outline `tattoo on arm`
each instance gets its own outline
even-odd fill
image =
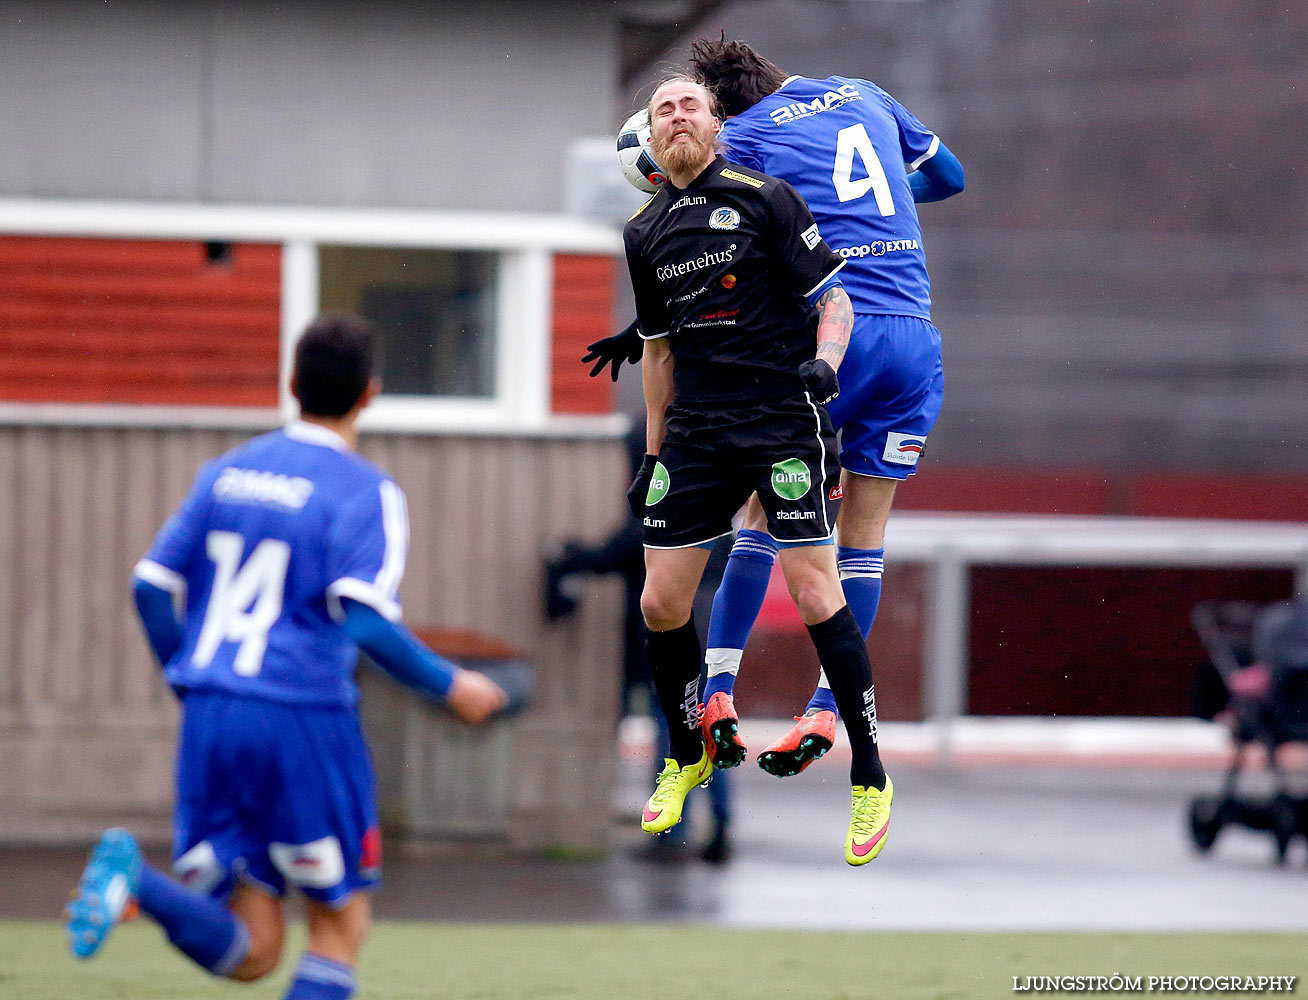
[[[847,348],[852,331],[853,321],[852,303],[842,287],[834,287],[823,294],[817,301],[819,317],[816,358],[824,360],[834,369],[838,369]]]

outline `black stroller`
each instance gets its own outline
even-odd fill
[[[1200,796],[1191,803],[1189,815],[1190,832],[1195,846],[1203,853],[1209,852],[1225,824],[1235,824],[1273,834],[1278,864],[1284,862],[1289,845],[1296,835],[1308,835],[1308,798],[1292,794],[1287,776],[1277,760],[1277,751],[1285,742],[1308,741],[1308,598],[1263,606],[1244,602],[1203,602],[1192,611],[1192,622],[1208,653],[1209,661],[1196,677],[1195,713],[1210,719],[1221,717],[1231,726],[1234,748],[1221,796]],[[1257,743],[1264,748],[1275,788],[1271,796],[1251,797],[1237,795],[1237,785],[1249,748]]]

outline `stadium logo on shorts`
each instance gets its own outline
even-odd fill
[[[736,229],[740,223],[740,215],[736,210],[728,207],[722,207],[714,210],[709,217],[709,225],[712,229],[728,231]]]
[[[891,463],[912,466],[917,464],[925,445],[925,438],[920,436],[893,432],[888,432],[886,445],[883,454],[883,460]]]
[[[666,467],[660,462],[656,462],[646,497],[645,505],[649,507],[659,503],[667,494],[670,487],[670,478]]]
[[[788,500],[798,500],[807,494],[812,484],[811,476],[807,465],[798,458],[791,458],[775,464],[772,469],[772,486],[777,495]]]

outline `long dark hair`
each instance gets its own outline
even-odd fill
[[[726,40],[724,32],[719,40],[701,38],[694,41],[690,49],[690,67],[696,78],[715,94],[722,117],[730,117],[741,113],[781,87],[787,76],[779,67],[759,54],[746,41]]]

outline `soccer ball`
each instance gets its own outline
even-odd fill
[[[621,126],[617,140],[617,155],[622,172],[628,181],[639,190],[646,193],[654,193],[667,178],[656,162],[650,143],[650,123],[647,109],[643,109],[631,115]]]

